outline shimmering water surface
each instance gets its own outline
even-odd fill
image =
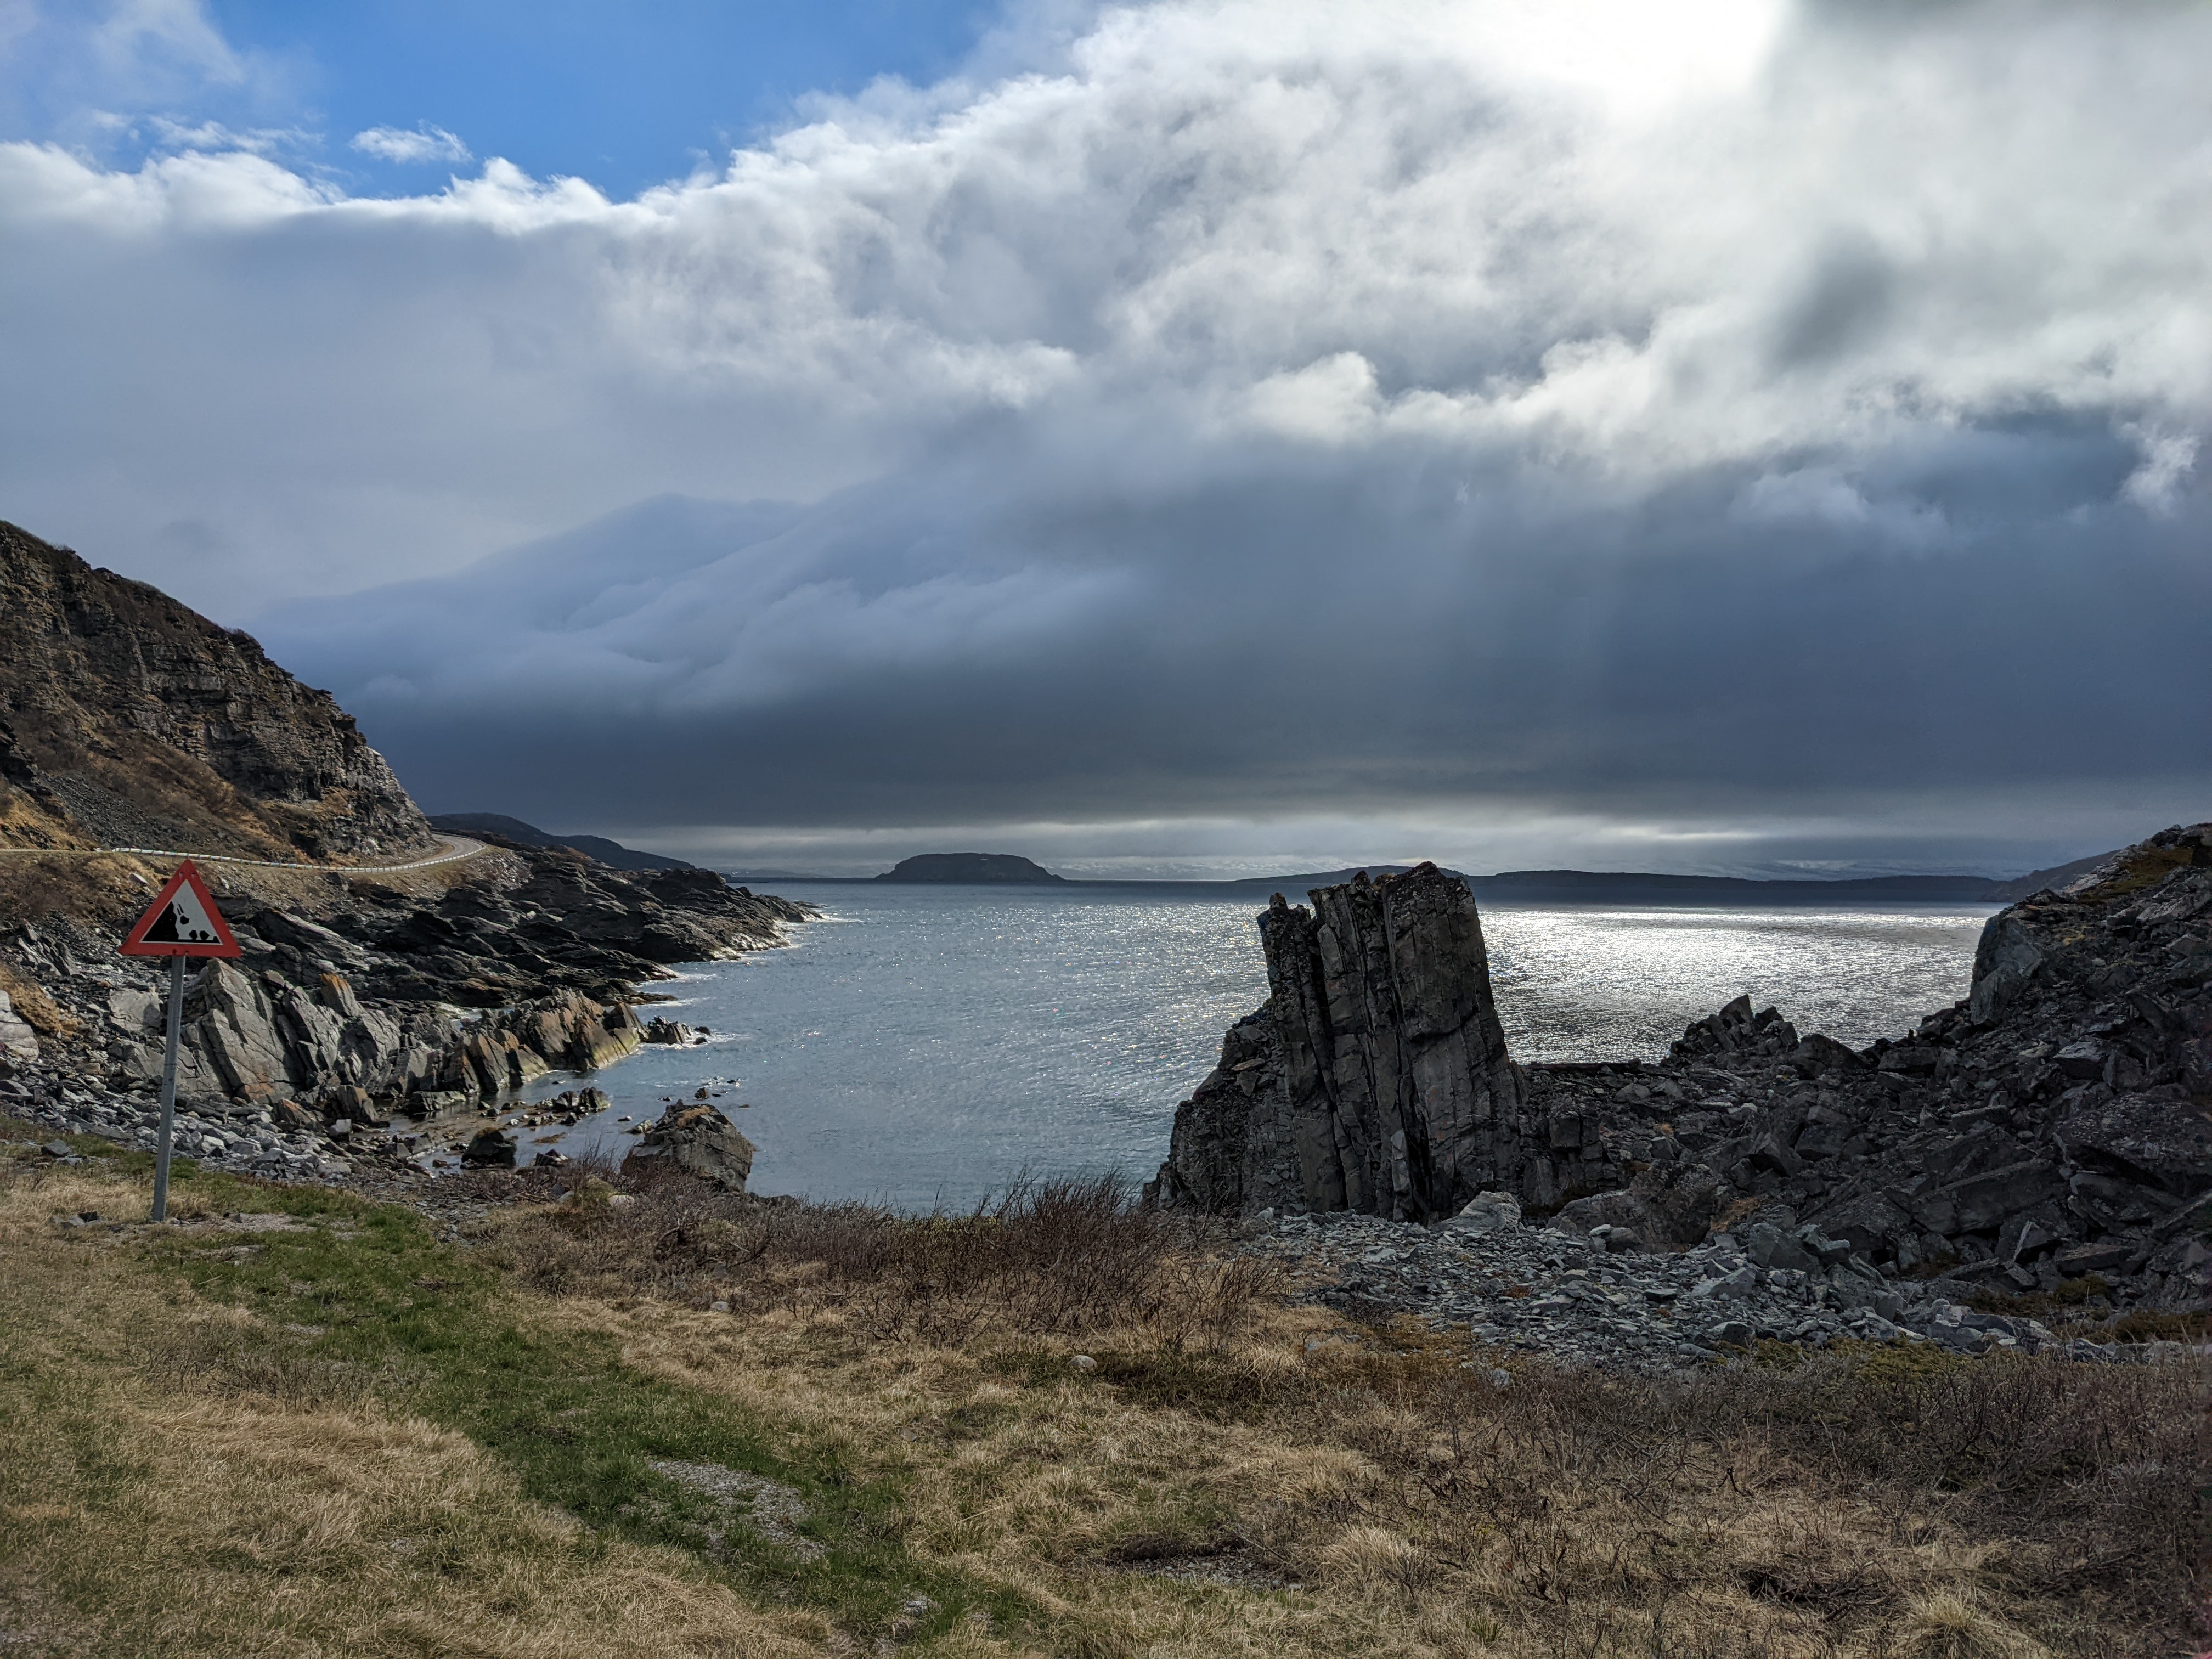
[[[593,1077],[615,1105],[560,1138],[562,1151],[627,1150],[623,1129],[659,1115],[665,1100],[708,1086],[759,1149],[753,1189],[915,1205],[965,1201],[1020,1173],[1152,1172],[1164,1153],[1174,1109],[1212,1066],[1224,1029],[1266,995],[1255,902],[1139,890],[1121,893],[787,884],[775,890],[821,905],[830,919],[798,929],[793,948],[694,968],[658,988],[678,1000],[660,1011],[714,1033],[704,1047],[648,1049]],[[1964,995],[1985,906],[1942,909],[1802,911],[1486,909],[1483,922],[1511,1052],[1519,1059],[1656,1059],[1687,1024],[1741,993],[1854,1044],[1901,1032],[1922,1013]],[[557,1076],[532,1090],[533,1099],[574,1085]]]

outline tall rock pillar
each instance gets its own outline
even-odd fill
[[[1277,1207],[1310,1211],[1347,1209],[1413,1220],[1452,1213],[1479,1189],[1516,1187],[1530,1146],[1523,1081],[1509,1057],[1494,1005],[1480,919],[1466,884],[1426,863],[1407,873],[1315,890],[1310,910],[1276,896],[1260,921],[1271,989],[1267,1004],[1231,1031],[1221,1066],[1178,1110],[1170,1154],[1154,1188],[1163,1199],[1224,1213]]]

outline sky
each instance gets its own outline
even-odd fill
[[[0,1],[0,515],[256,634],[287,667],[337,694],[428,811],[495,811],[732,866],[863,873],[921,850],[1014,851],[1084,874],[1268,873],[1430,856],[1467,870],[1567,866],[1759,874],[2027,870],[2212,814],[2212,517],[2203,461],[2212,395],[2212,8],[1925,0],[1547,0],[983,4],[191,0]]]

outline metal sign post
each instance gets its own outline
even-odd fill
[[[177,954],[169,957],[166,1042],[161,1093],[161,1109],[151,1218],[155,1222],[165,1221],[173,1129],[176,1075],[179,1053],[185,973],[185,957]]]
[[[158,1223],[166,1220],[185,962],[186,957],[238,957],[244,953],[189,859],[183,862],[119,946],[121,955],[167,957],[169,960],[166,1039],[151,1219]]]

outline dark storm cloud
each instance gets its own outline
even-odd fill
[[[1059,481],[1046,500],[989,501],[969,465],[872,485],[808,510],[658,502],[457,578],[295,608],[266,630],[289,659],[319,664],[426,796],[448,803],[495,798],[558,816],[587,780],[639,822],[911,824],[1026,816],[1085,821],[1198,812],[1279,813],[1350,796],[1380,811],[1440,797],[1632,812],[1655,797],[1770,802],[1884,789],[2070,782],[2212,772],[2212,723],[2178,716],[2212,706],[2212,580],[2197,511],[2152,520],[2119,495],[2129,477],[2106,434],[2022,422],[1870,464],[1890,484],[1859,522],[1741,509],[1753,477],[1717,474],[1676,483],[1627,514],[1478,506],[1421,465],[1318,465],[1306,455],[1133,507]],[[1888,517],[1949,525],[1943,546],[1899,548],[1877,527]],[[1014,447],[980,471],[1034,479],[1034,457]]]
[[[1409,847],[1479,859],[1486,824],[1572,821],[1656,838],[1732,817],[1754,841],[1632,855],[1647,865],[1978,843],[1981,824],[2185,799],[2207,783],[2207,500],[2197,464],[2212,410],[2212,202],[2198,66],[2212,52],[2212,14],[2194,7],[1793,7],[1765,0],[1369,7],[1223,3],[1114,9],[1030,72],[871,94],[697,179],[621,204],[495,162],[437,197],[357,202],[240,151],[180,153],[119,176],[53,149],[0,145],[0,338],[38,391],[11,404],[0,465],[17,515],[262,632],[280,658],[336,690],[432,805],[787,842],[908,826],[1071,825],[1125,848],[1125,827],[1323,819],[1348,857]]]

